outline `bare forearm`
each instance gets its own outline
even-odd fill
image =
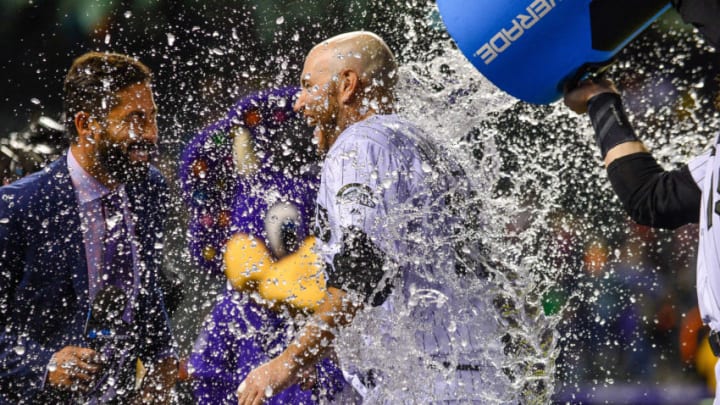
[[[330,287],[327,297],[317,310],[310,321],[287,349],[279,357],[294,371],[304,368],[321,360],[335,338],[335,331],[337,327],[344,326],[351,322],[359,305],[353,302],[344,291]]]
[[[251,371],[238,388],[238,405],[264,403],[268,392],[280,392],[288,387],[313,365],[323,358],[325,349],[329,348],[335,337],[335,329],[351,322],[355,313],[360,307],[359,300],[352,299],[343,291],[329,286],[327,296],[314,314],[310,322],[287,349],[279,356]]]
[[[289,369],[293,373],[310,366],[321,360],[325,351],[335,338],[333,331],[333,327],[319,319],[310,324],[306,325],[302,331],[288,347],[279,357],[280,359]]]

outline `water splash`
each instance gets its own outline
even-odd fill
[[[547,403],[558,387],[556,363],[562,344],[570,345],[577,338],[559,334],[558,329],[579,306],[609,294],[606,288],[585,291],[582,282],[567,281],[582,277],[586,270],[579,264],[568,259],[570,250],[582,251],[582,243],[600,236],[628,234],[623,213],[611,189],[594,143],[592,129],[586,117],[576,116],[559,103],[547,106],[534,106],[516,102],[489,83],[475,71],[449,40],[441,38],[430,45],[422,39],[436,20],[422,21],[408,16],[403,29],[410,42],[401,52],[399,104],[402,114],[418,124],[449,151],[453,158],[460,162],[476,185],[476,198],[468,206],[481,205],[480,228],[468,229],[460,235],[469,245],[484,246],[484,261],[496,289],[483,292],[493,296],[492,304],[484,306],[503,327],[483,338],[489,342],[502,341],[503,353],[492,358],[508,379],[508,385],[523,403]],[[713,102],[703,93],[708,67],[698,67],[678,79],[678,72],[686,72],[688,62],[704,45],[685,31],[670,29],[660,39],[651,32],[639,38],[620,57],[621,62],[611,68],[609,75],[627,89],[624,99],[639,134],[661,163],[669,167],[677,166],[708,147],[720,125],[720,117],[707,106]],[[545,313],[543,306],[557,289],[567,289],[567,295],[558,309]],[[609,372],[604,381],[611,386],[616,380]],[[469,291],[483,293],[482,287],[470,286]],[[636,303],[631,294],[626,302]],[[646,88],[638,91],[637,83]],[[616,253],[615,263],[622,259]]]
[[[487,384],[472,397],[487,403],[548,403],[554,388],[554,361],[558,353],[556,327],[559,318],[544,316],[541,304],[542,295],[554,282],[553,270],[547,259],[548,252],[537,246],[549,246],[546,234],[540,231],[550,222],[552,210],[558,203],[557,189],[532,187],[532,191],[542,204],[529,213],[532,197],[522,193],[525,176],[513,185],[503,187],[503,183],[511,174],[505,166],[508,152],[498,147],[497,142],[502,136],[497,117],[517,106],[516,102],[487,82],[446,40],[436,43],[432,49],[420,53],[412,42],[402,53],[409,61],[400,68],[399,101],[402,115],[418,125],[447,151],[452,160],[460,163],[473,184],[472,197],[464,200],[455,207],[462,214],[467,226],[455,235],[453,243],[463,244],[465,251],[482,249],[483,256],[470,266],[479,272],[481,265],[489,274],[477,278],[459,277],[452,271],[435,274],[457,302],[464,302],[462,311],[447,314],[446,329],[453,334],[460,325],[476,332],[472,327],[483,324],[482,333],[465,341],[455,342],[455,352],[449,354],[450,364],[480,364],[480,378]],[[359,364],[359,368],[375,368],[381,370],[384,387],[379,397],[392,400],[426,400],[433,397],[438,368],[443,370],[443,364],[436,364],[414,343],[415,335],[431,325],[417,325],[416,302],[434,302],[439,313],[448,297],[440,291],[424,290],[415,292],[409,302],[393,301],[394,312],[387,316],[372,310],[360,314],[338,340],[338,353],[343,364]],[[543,168],[539,162],[529,162],[527,176],[539,171],[551,182],[560,182],[559,173]],[[404,261],[424,261],[434,245],[447,242],[424,240],[426,248]],[[472,360],[458,354],[468,345],[484,348],[484,352]],[[538,148],[541,158],[556,158],[555,153]],[[528,147],[510,151],[518,156],[527,157]],[[530,110],[522,119],[530,124],[537,119]],[[446,369],[445,378],[454,379],[451,367]],[[388,227],[387,232],[392,233],[398,228]],[[417,20],[409,19],[408,24],[417,24]],[[439,215],[429,212],[414,215]],[[519,217],[527,222],[521,227]]]

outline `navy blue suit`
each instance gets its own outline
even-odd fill
[[[83,334],[85,322],[89,307],[87,266],[77,200],[67,166],[67,156],[63,155],[46,168],[0,189],[0,403],[34,403],[64,399],[63,394],[43,386],[47,365],[53,353],[68,345],[87,347]],[[139,252],[141,284],[134,325],[139,336],[138,354],[146,363],[171,347],[172,337],[159,285],[157,279],[162,257],[162,235],[165,210],[167,206],[166,185],[158,170],[152,167],[147,180],[135,185],[126,185],[137,237],[141,247]]]

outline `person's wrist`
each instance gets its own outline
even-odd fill
[[[283,351],[275,360],[281,367],[283,370],[287,370],[287,375],[290,376],[299,371],[302,367],[302,363],[307,362],[301,358],[287,351]]]
[[[588,101],[588,113],[594,129],[595,130],[596,142],[600,149],[602,158],[605,159],[609,150],[623,143],[639,141],[637,136],[628,119],[623,107],[621,98],[618,93],[610,91],[597,94]]]
[[[621,99],[619,94],[610,90],[603,90],[605,91],[600,91],[588,97],[587,102],[588,113],[592,116],[592,114],[597,112],[598,107],[608,102],[616,100],[620,101]]]

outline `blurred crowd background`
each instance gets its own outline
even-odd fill
[[[398,51],[414,40],[416,48],[443,36],[427,14],[426,2],[412,0],[387,4],[376,0],[213,1],[183,0],[1,0],[0,53],[0,177],[5,184],[39,168],[66,148],[60,121],[62,80],[73,58],[90,49],[117,51],[137,56],[154,70],[161,129],[160,167],[177,191],[177,166],[181,149],[196,132],[223,116],[240,96],[259,89],[296,84],[303,56],[316,41],[341,32],[359,29],[371,30],[381,35]],[[558,328],[561,350],[556,365],[558,403],[695,403],[712,395],[714,358],[708,349],[695,300],[696,226],[687,226],[675,231],[658,231],[630,223],[607,188],[595,188],[583,166],[566,174],[566,198],[553,214],[553,226],[546,230],[547,255],[562,273],[543,301],[545,314],[560,317]],[[655,131],[681,126],[702,135],[718,130],[704,125],[718,120],[711,101],[719,86],[713,79],[720,69],[720,58],[707,50],[688,27],[671,11],[624,51],[610,74],[621,86],[630,113],[641,122],[639,130]],[[181,202],[176,205],[166,243],[169,304],[183,355],[188,352],[200,323],[224,285],[222,277],[207,274],[194,267],[187,251],[185,210]],[[548,112],[539,107],[517,105],[498,117],[502,134],[523,131],[542,137],[560,130],[550,123],[531,125],[517,120],[517,116]],[[430,21],[424,38],[409,38],[404,28],[407,19]],[[521,233],[533,214],[532,196],[527,196],[527,215],[508,220],[513,231]],[[588,211],[599,204],[578,203],[577,195],[601,201],[601,209]],[[683,69],[667,62],[677,53],[684,54]],[[588,156],[583,165],[597,164],[597,157]],[[664,162],[680,162],[685,151]],[[464,141],[472,143],[472,133]]]

